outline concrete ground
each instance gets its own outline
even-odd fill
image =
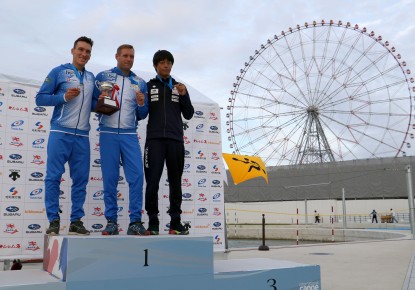
[[[264,258],[289,261],[313,265],[320,265],[321,275],[321,285],[323,290],[415,290],[415,267],[414,263],[415,251],[415,241],[408,231],[402,231],[406,237],[396,239],[371,241],[326,243],[270,247],[270,251],[258,251],[258,248],[234,248],[224,253],[215,253],[215,259],[231,259]],[[42,267],[42,263],[23,263],[23,269],[38,269]]]
[[[321,275],[321,289],[326,290],[404,290],[415,289],[415,268],[412,257],[415,253],[415,242],[407,231],[406,237],[392,240],[319,244],[292,246],[270,247],[270,251],[260,251],[256,248],[235,249],[231,249],[226,253],[215,253],[215,259],[228,259],[267,258],[281,260],[286,260],[306,264],[315,264],[320,265]]]

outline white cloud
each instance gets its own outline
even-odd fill
[[[412,41],[415,27],[412,23],[414,0],[393,1],[379,0],[328,1],[324,0],[310,1],[240,0],[208,0],[173,0],[169,1],[159,0],[145,1],[125,0],[113,1],[85,0],[64,1],[48,0],[36,1],[16,0],[12,1],[0,0],[0,9],[2,18],[0,52],[2,56],[1,72],[42,80],[51,68],[59,64],[71,61],[70,49],[75,39],[82,35],[90,36],[94,41],[93,53],[89,65],[94,68],[115,66],[114,55],[117,47],[123,43],[130,43],[136,47],[136,59],[134,69],[154,72],[152,65],[152,56],[157,49],[167,49],[173,53],[176,60],[173,73],[225,107],[235,78],[251,54],[271,37],[299,24],[306,22],[329,20],[357,23],[390,41],[404,57],[410,68],[415,72],[415,42]],[[221,119],[225,121],[224,111]]]

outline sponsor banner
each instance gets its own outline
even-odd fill
[[[22,230],[23,234],[28,237],[38,238],[42,238],[46,231],[48,225],[45,225],[44,220],[30,220],[26,219],[23,221]],[[43,245],[43,242],[39,245]]]
[[[0,197],[0,201],[4,202],[8,202],[12,203],[17,202],[24,202],[25,200],[25,189],[26,185],[22,184],[16,185],[9,182],[5,183],[2,183],[0,187],[2,193]]]
[[[22,242],[23,244],[22,238],[17,237],[13,237],[11,238],[2,238],[0,241],[0,256],[12,257],[17,256],[22,254]]]
[[[53,107],[36,106],[34,97],[38,88],[11,81],[0,82],[0,173],[1,189],[0,202],[1,228],[0,256],[31,255],[42,255],[43,239],[42,235],[48,226],[44,204],[47,155],[46,151]],[[185,163],[182,180],[182,221],[189,224],[191,234],[211,234],[215,250],[224,249],[223,225],[223,177],[224,173],[221,148],[220,111],[217,107],[194,104],[195,114],[191,120],[184,120]],[[92,113],[90,121],[91,125],[90,140],[91,155],[89,180],[85,205],[85,216],[83,220],[88,229],[95,235],[100,235],[107,222],[104,215],[103,186],[99,148],[98,115]],[[71,182],[69,166],[65,163],[65,171],[62,176],[59,195],[61,224],[61,234],[67,234],[70,222],[71,200],[70,196]],[[117,197],[120,234],[126,234],[129,222],[129,191],[123,168],[120,168]],[[160,233],[167,234],[170,217],[168,213],[169,205],[169,185],[166,166],[164,168],[159,187]],[[137,133],[142,153],[145,142],[145,134],[147,119],[139,122]],[[147,224],[148,220],[143,201],[142,221]]]
[[[6,221],[18,221],[23,219],[24,212],[24,208],[25,204],[22,202],[2,202],[0,205],[1,220]]]
[[[2,219],[0,223],[0,237],[5,238],[19,238],[23,237],[23,220],[10,220]]]

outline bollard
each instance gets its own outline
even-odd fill
[[[11,262],[10,259],[4,259],[3,264],[3,271],[7,271],[10,270],[11,266]]]
[[[259,246],[258,250],[263,251],[268,251],[269,249],[269,247],[265,245],[265,214],[262,214],[262,244],[263,245]]]

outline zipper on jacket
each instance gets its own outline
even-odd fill
[[[164,109],[164,125],[163,134],[165,138],[166,136],[166,127],[167,123],[166,110],[166,85],[162,83],[163,89],[163,97],[164,95],[163,100],[164,106],[163,110]]]
[[[123,95],[124,83],[125,78],[123,75],[122,80],[122,84],[121,93],[117,96],[120,96],[119,104],[120,106],[119,110],[118,127],[118,133],[120,133],[120,123],[122,108]]]
[[[84,85],[81,86],[82,90],[82,100],[81,105],[78,116],[78,119],[75,130],[75,135],[77,135],[78,126],[80,121],[80,118],[82,110],[84,99],[85,94],[84,93]],[[86,73],[85,71],[84,73]],[[86,78],[86,75],[85,76]]]

